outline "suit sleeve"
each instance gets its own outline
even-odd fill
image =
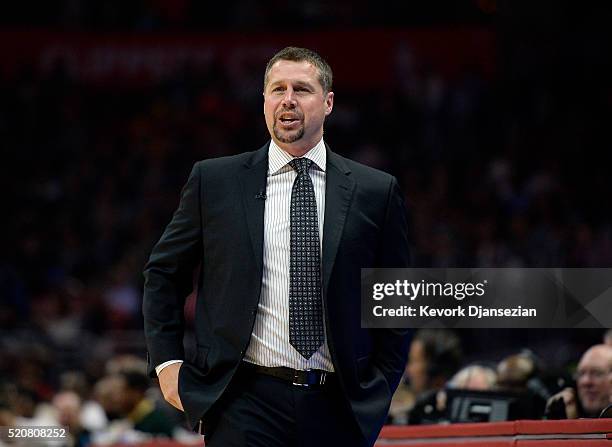
[[[193,289],[193,276],[194,270],[202,258],[200,181],[200,163],[195,163],[187,182],[183,188],[179,205],[160,239],[154,247],[144,270],[145,278],[143,300],[144,329],[148,353],[148,375],[155,377],[155,367],[169,360],[179,360],[184,358],[183,336],[184,332],[184,310],[185,299]]]
[[[404,197],[395,178],[392,178],[389,189],[384,227],[382,234],[382,238],[377,267],[382,268],[406,268],[410,266],[410,250],[407,214]],[[405,369],[410,338],[410,329],[372,329],[375,346],[375,353],[374,364],[381,370],[388,382],[392,392],[395,390]]]

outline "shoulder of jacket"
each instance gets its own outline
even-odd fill
[[[234,166],[239,166],[243,164],[252,156],[253,152],[246,152],[238,154],[227,156],[205,159],[195,162],[199,169],[211,169],[228,168]]]
[[[337,154],[333,155],[341,162],[337,164],[343,164],[350,172],[355,181],[362,182],[366,182],[372,185],[376,185],[386,189],[395,180],[394,176],[381,170],[341,156]]]

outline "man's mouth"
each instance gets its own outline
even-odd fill
[[[298,116],[294,114],[281,114],[278,119],[283,126],[284,127],[290,127],[296,124],[300,121]]]
[[[290,128],[298,125],[300,121],[301,120],[296,119],[282,118],[278,120],[281,122],[281,127],[286,128]]]

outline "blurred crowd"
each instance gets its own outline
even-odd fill
[[[601,343],[589,347],[581,356],[577,364],[564,371],[551,370],[532,350],[525,349],[507,356],[496,362],[489,357],[485,360],[466,363],[463,354],[461,340],[455,332],[442,329],[420,329],[412,340],[404,378],[394,396],[390,409],[388,423],[413,425],[458,422],[494,422],[524,419],[564,419],[612,417],[612,329],[606,332]]]
[[[445,329],[421,329],[414,334],[404,377],[392,401],[387,423],[412,425],[457,422],[493,422],[523,419],[555,419],[612,417],[612,330],[606,331],[600,343],[590,347],[564,369],[552,368],[530,349],[523,349],[497,360],[488,355],[469,362],[464,354],[463,340],[460,333]],[[46,426],[66,426],[70,435],[63,445],[68,446],[127,444],[155,439],[170,438],[186,444],[201,443],[201,437],[187,429],[182,414],[165,402],[156,384],[147,377],[145,360],[133,355],[114,355],[95,362],[93,352],[86,369],[68,369],[58,372],[54,365],[59,361],[52,352],[31,341],[13,340],[10,346],[0,347],[14,353],[2,367],[0,385],[0,426],[19,427]]]
[[[101,370],[94,375],[78,370],[67,370],[59,375],[57,389],[49,388],[44,380],[45,366],[41,360],[25,354],[26,359],[12,381],[0,381],[0,427],[39,427],[64,426],[69,434],[62,440],[55,440],[53,446],[83,447],[91,445],[131,444],[159,438],[176,440],[186,444],[201,444],[201,437],[185,428],[180,414],[164,401],[157,387],[152,387],[149,379],[145,373],[146,365],[143,360],[131,355],[116,356],[109,359]]]
[[[5,329],[27,321],[40,326],[57,326],[52,331],[68,331],[74,326],[84,326],[95,333],[139,327],[141,271],[146,256],[176,206],[177,194],[195,160],[257,149],[268,140],[261,111],[261,81],[263,66],[237,72],[217,61],[197,68],[188,66],[158,84],[128,87],[87,85],[70,74],[60,60],[48,75],[26,65],[0,81],[0,137],[5,150],[0,181],[5,191],[6,220],[0,238],[3,248],[0,258],[0,321]],[[600,206],[597,198],[612,192],[603,160],[581,156],[584,151],[595,151],[600,123],[606,117],[588,109],[580,113],[556,103],[556,84],[523,86],[504,72],[490,80],[468,67],[454,79],[448,79],[417,60],[408,43],[398,46],[394,63],[394,83],[383,88],[355,91],[337,86],[336,104],[326,128],[326,141],[339,153],[395,174],[404,188],[411,216],[415,267],[604,267],[612,264],[612,220],[609,207]]]

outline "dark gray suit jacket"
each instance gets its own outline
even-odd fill
[[[224,391],[248,347],[260,295],[263,263],[264,205],[260,192],[265,191],[268,165],[268,144],[257,151],[197,162],[183,190],[179,206],[146,264],[143,309],[149,361],[149,373],[153,376],[155,366],[172,359],[184,359],[183,337],[184,325],[183,307],[185,298],[192,290],[194,269],[201,264],[196,311],[197,356],[183,363],[179,376],[179,394],[191,427],[196,428],[200,419]],[[360,269],[367,267],[409,267],[409,249],[404,199],[394,177],[339,156],[327,148],[326,193],[322,259],[322,280],[325,321],[331,357],[345,395],[366,438],[375,439],[385,419],[391,398],[404,369],[408,342],[406,330],[361,329],[360,306]]]

